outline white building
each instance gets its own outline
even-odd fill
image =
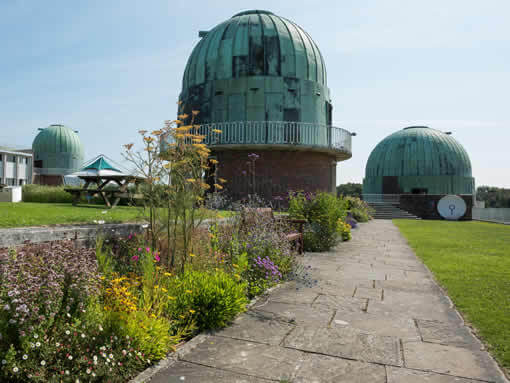
[[[11,186],[28,184],[32,183],[33,175],[32,154],[27,152],[9,150],[0,148],[0,184]]]

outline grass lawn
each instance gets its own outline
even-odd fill
[[[143,209],[135,207],[122,206],[118,206],[113,209],[109,209],[102,205],[84,205],[73,206],[69,203],[30,203],[26,202],[14,203],[10,203],[0,202],[0,228],[28,226],[35,226],[63,224],[93,223],[94,220],[99,221],[105,221],[105,223],[128,222],[142,221]],[[232,213],[228,211],[221,211],[219,216],[226,217]]]
[[[510,226],[472,221],[467,222],[393,220],[417,254],[435,275],[440,284],[445,288],[457,307],[474,327],[489,346],[490,351],[506,369],[510,371]]]
[[[104,206],[100,205],[82,205],[74,206],[68,203],[35,203],[21,202],[19,203],[0,203],[0,227],[40,226],[45,225],[64,224],[91,223],[95,220],[102,220],[107,223],[112,222],[127,222],[141,220],[142,209],[124,206],[118,206],[113,209],[108,209]]]

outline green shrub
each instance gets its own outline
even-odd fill
[[[179,320],[183,323],[189,323],[190,318],[194,320],[199,331],[224,327],[235,318],[238,313],[244,311],[247,303],[246,292],[246,283],[220,269],[211,272],[188,270],[177,277],[169,279],[168,292],[170,298],[166,311],[166,316]]]
[[[116,333],[120,334],[124,337],[128,336],[132,341],[135,347],[144,355],[146,359],[157,360],[164,358],[167,354],[173,345],[177,344],[181,336],[171,336],[170,331],[171,323],[165,318],[158,318],[143,311],[136,311],[128,314],[122,313],[111,313],[111,319]]]
[[[359,198],[355,197],[345,197],[347,204],[348,209],[351,213],[354,219],[359,222],[366,222],[372,219],[373,209],[364,201]]]
[[[71,203],[73,199],[71,194],[66,192],[64,189],[64,186],[52,186],[31,184],[23,185],[22,194],[23,202],[53,203]]]
[[[307,220],[307,224],[305,225],[304,242],[305,251],[327,251],[335,245],[338,239],[337,224],[339,219],[345,219],[347,208],[347,203],[343,198],[338,198],[331,194],[322,192],[317,194],[307,193],[295,193],[290,196],[289,205],[289,213],[292,218],[303,218]]]

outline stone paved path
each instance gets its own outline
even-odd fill
[[[256,382],[279,381],[285,382],[384,383],[449,383],[508,382],[480,343],[463,324],[462,320],[403,238],[391,221],[372,221],[355,230],[353,241],[341,244],[334,252],[309,254],[304,256],[304,263],[311,266],[311,272],[318,281],[317,287],[298,289],[291,283],[277,289],[256,304],[230,327],[210,335],[201,335],[191,341],[179,355],[179,360],[155,374],[151,382]]]

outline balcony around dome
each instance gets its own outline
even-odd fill
[[[335,156],[337,161],[343,161],[352,157],[351,142],[351,133],[344,129],[337,127],[311,123],[274,121],[242,121],[238,122],[226,122],[201,124],[197,134],[205,136],[204,142],[212,151],[223,150],[284,150],[327,153]],[[172,138],[168,136],[167,143],[173,142]]]

